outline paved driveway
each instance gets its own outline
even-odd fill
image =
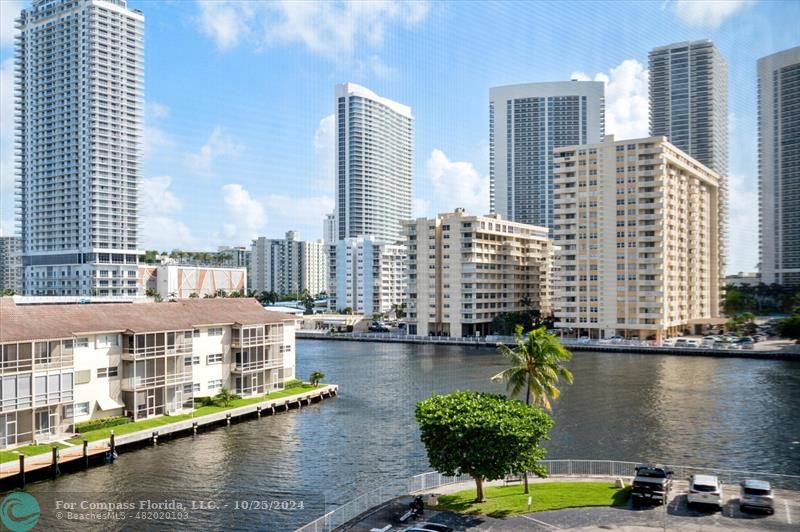
[[[776,490],[775,514],[741,513],[738,507],[738,486],[722,486],[727,498],[723,511],[690,509],[686,506],[686,482],[676,482],[667,506],[633,509],[629,503],[627,507],[617,507],[581,508],[541,512],[499,519],[486,516],[472,516],[447,512],[426,511],[426,520],[446,524],[460,531],[505,532],[505,531],[612,530],[627,532],[654,530],[700,531],[705,530],[798,530],[800,521],[800,492]],[[410,526],[398,524],[395,517],[404,511],[411,496],[396,500],[357,523],[352,524],[344,530],[369,532],[372,527],[380,528],[388,524],[392,524],[391,532],[404,530]]]

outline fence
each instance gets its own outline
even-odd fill
[[[416,475],[409,478],[406,485],[385,486],[363,494],[342,505],[300,528],[295,532],[329,532],[366,512],[395,498],[456,483],[471,481],[471,477],[466,474],[451,476],[434,471]],[[635,477],[635,468],[643,463],[605,460],[545,460],[540,462],[547,470],[548,476],[557,477]],[[716,475],[723,484],[734,485],[748,478],[754,478],[769,481],[773,488],[800,490],[800,476],[715,468],[665,465],[665,469],[673,471],[673,478],[677,480],[687,480],[692,475],[701,474]]]

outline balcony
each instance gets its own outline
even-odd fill
[[[283,342],[283,336],[280,334],[274,335],[258,336],[245,338],[241,338],[234,336],[232,340],[232,348],[243,348],[255,346],[259,346],[269,344],[279,344]]]
[[[192,371],[186,372],[146,377],[143,376],[129,377],[121,379],[121,387],[123,391],[133,391],[139,389],[162,386],[192,383]]]
[[[283,367],[283,357],[276,357],[260,360],[250,361],[246,362],[242,361],[236,361],[231,369],[231,373],[239,374],[272,369],[277,369]]]
[[[135,348],[125,347],[121,356],[123,360],[134,360],[159,356],[167,356],[189,354],[192,352],[192,343],[190,339],[188,342],[184,342],[171,345],[158,345]]]

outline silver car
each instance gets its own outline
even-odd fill
[[[741,489],[739,505],[741,510],[750,509],[755,509],[765,511],[771,514],[774,512],[774,499],[770,484],[766,481],[749,479],[741,482]]]

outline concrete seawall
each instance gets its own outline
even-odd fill
[[[322,400],[334,397],[338,394],[338,385],[327,385],[295,395],[272,399],[172,423],[125,434],[115,435],[108,439],[98,440],[61,449],[57,452],[27,457],[19,462],[10,462],[0,463],[0,490],[4,491],[25,486],[26,482],[36,481],[55,477],[62,473],[85,469],[92,465],[100,465],[108,461],[107,454],[149,445],[157,445],[160,440],[195,435],[202,429],[228,425],[235,422],[255,419],[294,409],[299,409]]]
[[[739,358],[800,361],[800,353],[783,350],[766,351],[762,350],[728,350],[697,348],[659,347],[646,346],[568,343],[564,345],[571,351],[578,352],[582,351],[626,353],[657,355],[696,356],[722,358]],[[496,349],[498,342],[467,338],[404,336],[384,336],[379,334],[367,335],[351,335],[346,333],[334,334],[323,334],[298,331],[295,336],[299,339],[390,343],[440,345],[456,345],[483,348]]]

